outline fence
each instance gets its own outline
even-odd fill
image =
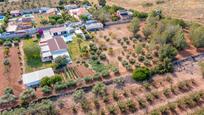
[[[128,19],[126,20],[122,20],[110,22],[106,22],[105,21],[104,26],[109,26],[119,24],[129,23],[132,19]]]

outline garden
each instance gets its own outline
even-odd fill
[[[25,39],[24,41],[23,39],[23,50],[25,55],[24,59],[25,65],[25,72],[30,72],[38,70],[49,67],[52,67],[53,65],[53,64],[49,62],[47,63],[42,63],[40,55],[40,48],[38,44],[38,40],[29,39]]]

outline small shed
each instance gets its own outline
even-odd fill
[[[43,69],[41,70],[29,73],[23,74],[22,77],[23,84],[27,87],[38,87],[40,83],[40,80],[45,77],[50,77],[54,75],[53,69],[51,68],[46,68],[48,69]]]

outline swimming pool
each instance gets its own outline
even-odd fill
[[[0,16],[0,20],[4,20],[5,16]]]
[[[64,35],[63,38],[65,42],[71,42],[72,41],[74,36],[76,35],[74,34],[68,34],[70,35],[66,34],[68,35]]]

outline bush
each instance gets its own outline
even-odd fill
[[[120,100],[117,104],[121,112],[126,112],[127,106],[125,105],[127,104],[121,101]]]
[[[100,57],[101,60],[106,60],[106,55],[105,54],[101,54]]]
[[[203,30],[204,32],[204,27],[191,27],[190,35],[192,40],[195,47],[199,48],[204,47],[204,35]]]
[[[89,82],[93,81],[92,77],[88,76],[89,77],[85,77],[84,80],[86,83],[91,83]]]
[[[49,86],[53,85],[58,82],[61,82],[62,81],[62,77],[58,75],[54,75],[56,76],[49,77],[45,77],[40,80],[40,84],[42,87],[45,86]]]
[[[21,93],[20,96],[20,100],[22,104],[29,103],[36,97],[35,93],[33,89],[27,89]]]
[[[133,33],[135,35],[139,30],[140,24],[140,20],[139,19],[135,17],[135,19],[134,17],[132,21],[131,22],[130,29]]]
[[[142,81],[146,80],[150,78],[150,74],[151,74],[149,69],[145,68],[138,68],[133,71],[132,78],[136,81]]]
[[[63,55],[65,56],[58,56],[57,59],[56,57],[54,61],[55,65],[55,69],[61,69],[65,67],[69,61],[67,58],[67,56]]]
[[[102,83],[98,83],[92,88],[92,92],[95,93],[96,96],[101,95],[99,96],[104,96],[106,93],[106,85]]]
[[[9,87],[8,87],[4,90],[4,94],[14,94],[13,89]]]
[[[48,86],[45,86],[41,89],[44,94],[51,94],[52,93],[52,89]]]
[[[177,53],[177,50],[172,46],[168,44],[169,45],[165,45],[160,48],[159,52],[159,56],[160,60],[165,60],[163,59],[167,58],[171,60],[173,60]]]
[[[116,67],[115,66],[112,70],[113,73],[114,71],[114,74],[119,74],[119,69]]]
[[[82,90],[76,90],[73,94],[73,98],[76,103],[81,103],[85,101],[86,101],[86,99],[85,92]]]

